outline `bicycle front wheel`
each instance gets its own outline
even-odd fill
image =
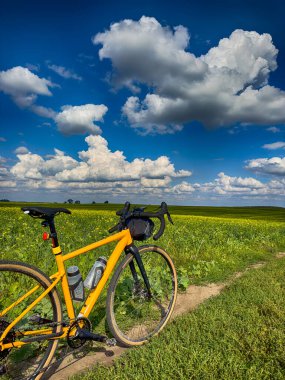
[[[150,284],[151,296],[149,295],[140,271],[132,254],[128,254],[124,260],[119,265],[112,279],[108,290],[107,301],[107,321],[111,332],[118,342],[124,346],[134,346],[143,344],[162,330],[168,321],[173,310],[177,294],[177,278],[175,268],[172,261],[167,253],[160,247],[150,245],[139,247],[139,252]],[[131,266],[135,266],[136,277],[131,270]]]
[[[59,340],[48,340],[44,338],[44,334],[59,334],[61,330],[62,314],[61,303],[57,292],[55,288],[40,301],[34,305],[28,313],[19,320],[2,341],[3,344],[22,342],[27,343],[18,348],[7,349],[0,351],[0,366],[5,366],[7,373],[4,377],[6,379],[21,379],[38,380],[42,378],[53,358]],[[7,327],[32,305],[35,300],[51,285],[51,281],[43,272],[32,266],[20,262],[12,261],[4,261],[0,260],[0,337]]]

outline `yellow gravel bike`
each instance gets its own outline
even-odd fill
[[[42,226],[50,228],[50,233],[43,233],[44,240],[51,240],[52,250],[59,271],[49,277],[37,268],[29,264],[16,261],[0,260],[0,374],[9,379],[23,379],[38,380],[48,376],[48,370],[52,364],[55,352],[60,339],[65,339],[71,348],[79,348],[88,340],[98,341],[110,345],[134,346],[143,344],[163,329],[170,317],[173,310],[177,294],[177,278],[175,268],[168,254],[161,248],[155,245],[145,245],[138,247],[134,244],[134,240],[142,241],[152,236],[154,227],[153,218],[158,218],[160,222],[160,229],[153,237],[155,241],[163,234],[165,227],[165,214],[172,223],[166,203],[164,201],[157,212],[147,212],[139,208],[130,211],[130,203],[126,202],[123,209],[116,212],[120,219],[117,225],[108,231],[116,234],[69,253],[63,254],[59,244],[54,219],[60,213],[72,214],[69,210],[62,208],[25,207],[21,209],[31,217],[43,219]],[[67,260],[113,242],[117,243],[107,262],[105,269],[96,287],[90,291],[79,312],[76,316],[69,286],[65,264]],[[92,332],[91,322],[88,318],[97,300],[114,269],[115,271],[108,288],[106,306],[106,317],[112,338]],[[119,259],[124,251],[126,255],[120,262]],[[61,292],[57,287],[61,284]]]

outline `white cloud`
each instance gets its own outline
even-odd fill
[[[189,183],[185,181],[182,181],[181,183],[167,189],[166,190],[167,193],[182,194],[186,194],[191,193],[195,191],[195,188]]]
[[[9,95],[10,95],[17,104],[24,107],[29,106],[33,103],[38,95],[50,96],[52,95],[49,88],[53,86],[52,82],[44,78],[39,77],[28,69],[20,66],[19,66],[6,70],[8,71],[0,71],[0,90]]]
[[[181,129],[183,124],[196,120],[210,127],[226,126],[238,123],[276,124],[285,122],[285,92],[268,85],[269,74],[277,68],[276,58],[278,51],[273,44],[269,34],[236,30],[227,38],[222,39],[217,46],[211,49],[204,56],[198,57],[188,51],[190,37],[186,28],[180,25],[174,28],[164,27],[155,18],[143,17],[139,21],[125,20],[111,25],[110,29],[93,37],[93,43],[102,45],[99,51],[100,59],[111,59],[114,70],[110,82],[117,88],[125,86],[137,94],[140,90],[140,85],[145,84],[152,89],[142,100],[138,95],[128,98],[122,109],[123,113],[128,119],[132,127],[143,133],[172,133]]]
[[[281,176],[285,176],[285,157],[281,158],[282,157],[274,157],[272,158],[261,158],[250,160],[247,162],[246,169],[250,170],[257,173],[273,175]]]
[[[87,105],[76,106],[72,106],[68,105],[61,107],[62,111],[56,115],[55,120],[57,124],[58,129],[61,133],[65,135],[80,134],[90,133],[95,134],[99,134],[102,132],[99,126],[94,124],[95,121],[102,121],[104,116],[108,109],[105,105],[85,104]]]
[[[103,117],[109,108],[102,104],[101,105],[87,104],[79,106],[74,106],[66,105],[61,108],[61,112],[57,113],[54,110],[35,103],[39,95],[51,96],[50,87],[56,86],[52,82],[44,78],[39,77],[27,68],[19,66],[0,72],[0,90],[12,97],[12,98],[19,107],[27,108],[34,113],[43,117],[52,119],[56,122],[59,132],[66,135],[92,133],[93,134],[99,134],[102,132],[99,126],[93,123],[96,121],[103,121]],[[0,141],[5,141],[5,138],[0,138]],[[70,73],[65,72],[65,75],[69,75]]]
[[[40,116],[47,118],[53,119],[55,118],[57,114],[53,109],[42,106],[41,106],[34,104],[30,106],[30,110],[34,113]]]
[[[272,180],[267,182],[263,182],[259,181],[254,178],[250,177],[232,177],[222,172],[218,174],[218,177],[214,181],[199,185],[198,186],[199,191],[207,194],[210,196],[214,194],[219,197],[223,197],[223,199],[229,198],[242,200],[243,199],[267,199],[276,200],[276,198],[285,196],[285,179],[280,179]]]
[[[172,190],[172,181],[177,181],[181,178],[189,177],[192,173],[187,170],[176,170],[174,166],[166,156],[161,156],[154,160],[147,158],[136,158],[132,161],[128,161],[121,150],[112,152],[108,147],[108,143],[103,137],[91,135],[85,139],[88,145],[88,149],[78,153],[79,159],[77,160],[56,149],[54,155],[44,158],[39,155],[31,153],[22,154],[18,154],[18,162],[11,168],[10,173],[13,180],[19,181],[20,187],[24,187],[28,189],[49,189],[55,191],[67,191],[87,193],[99,192],[118,195],[137,194],[144,196],[148,194],[159,196],[164,193],[185,194],[193,191],[191,185],[184,182],[179,185],[174,185]]]
[[[7,141],[6,138],[2,137],[0,137],[0,142],[6,142]]]
[[[266,186],[263,183],[251,177],[245,177],[247,178],[239,177],[233,177],[229,176],[222,172],[218,174],[218,178],[211,182],[205,183],[200,186],[200,190],[204,192],[214,193],[222,195],[229,194],[249,194],[258,192]]]
[[[35,103],[37,99],[38,95],[47,96],[51,96],[52,94],[49,88],[55,86],[52,82],[44,78],[41,78],[26,68],[18,66],[7,70],[0,72],[0,90],[6,94],[11,96],[14,102],[21,108],[29,108],[33,112],[41,116],[52,118],[55,116],[55,112],[51,109],[36,105]]]
[[[274,127],[276,126],[273,126],[268,128],[265,130],[272,132],[272,133],[276,133],[280,132],[280,128]]]
[[[142,177],[140,181],[141,184],[143,188],[164,188],[169,187],[171,182],[171,178],[167,176],[166,176],[162,179],[155,179]]]
[[[161,156],[154,160],[146,158],[136,158],[129,162],[121,151],[111,151],[106,140],[100,136],[89,135],[85,140],[88,145],[87,149],[78,153],[78,159],[73,158],[58,149],[54,149],[54,154],[43,157],[34,153],[18,154],[18,162],[9,170],[2,167],[0,174],[1,187],[6,188],[39,191],[44,191],[80,196],[88,195],[96,197],[101,196],[108,198],[112,197],[117,200],[134,199],[147,202],[152,199],[157,201],[161,199],[184,201],[204,199],[206,201],[214,197],[217,202],[219,199],[228,200],[257,199],[281,201],[285,195],[285,179],[280,177],[264,182],[252,177],[245,177],[231,176],[221,172],[214,181],[203,183],[190,183],[185,180],[179,180],[190,176],[191,172],[187,170],[177,170],[167,156]],[[262,173],[268,171],[263,163]],[[283,176],[285,173],[285,161],[283,167]]]
[[[175,79],[180,81],[182,76],[185,81],[201,79],[206,71],[206,65],[192,54],[183,51],[187,46],[189,41],[189,37],[187,29],[181,25],[176,27],[173,33],[170,28],[163,28],[155,18],[142,17],[138,22],[131,20],[125,20],[121,22],[112,24],[110,30],[96,35],[93,39],[93,43],[103,45],[99,52],[100,59],[106,58],[110,58],[116,70],[112,79],[116,86],[129,86],[132,90],[135,86],[134,81],[145,82],[149,85],[159,85],[160,89],[172,96],[173,91],[181,91],[175,83]],[[164,78],[168,76],[168,83]]]
[[[26,150],[25,152],[19,151],[18,156],[19,162],[11,168],[11,172],[16,178],[21,179],[34,179],[39,180],[53,176],[59,172],[64,170],[68,170],[72,169],[78,165],[78,162],[71,157],[67,156],[61,151],[55,148],[55,155],[48,158],[50,159],[45,160],[39,155],[30,153]]]
[[[50,64],[49,63],[48,68],[55,72],[62,77],[68,79],[74,79],[80,81],[82,80],[82,77],[81,77],[75,73],[73,71],[62,66],[59,66],[54,64]]]
[[[2,190],[3,189],[7,188],[6,189],[16,188],[17,186],[17,182],[15,181],[4,180],[0,182]]]
[[[17,148],[16,149],[14,152],[14,153],[19,155],[26,154],[29,152],[27,148],[23,146],[21,146]]]
[[[273,150],[285,148],[285,142],[274,142],[276,143],[266,144],[265,144],[262,146],[264,149]]]
[[[81,160],[76,168],[62,171],[55,176],[60,181],[78,182],[83,181],[96,181],[100,182],[115,181],[138,181],[142,178],[160,180],[170,177],[175,178],[190,176],[191,172],[182,170],[177,172],[167,156],[162,156],[155,160],[137,158],[130,162],[126,160],[123,152],[119,151],[112,152],[108,147],[107,141],[102,136],[88,136],[85,140],[89,146],[87,151],[78,152]]]

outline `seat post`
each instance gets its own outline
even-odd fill
[[[52,217],[47,220],[50,229],[52,241],[52,245],[54,249],[55,248],[59,246],[57,234],[55,226],[54,219],[53,217]]]

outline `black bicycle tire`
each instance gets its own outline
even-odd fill
[[[36,267],[29,264],[17,261],[9,260],[0,260],[0,272],[3,271],[17,272],[31,277],[41,285],[45,290],[51,285],[51,281],[46,274]],[[43,379],[43,377],[54,356],[58,343],[57,339],[50,341],[47,348],[46,352],[34,373],[29,376],[29,380],[38,380]],[[56,322],[56,325],[53,329],[53,333],[57,333],[61,331],[62,313],[62,309],[61,300],[55,287],[49,294],[49,296],[53,309],[54,322]]]
[[[106,307],[106,317],[109,329],[112,334],[117,341],[121,346],[128,347],[136,346],[141,345],[145,343],[152,337],[156,335],[164,328],[172,314],[177,296],[178,287],[176,271],[172,260],[166,251],[162,248],[158,246],[154,245],[145,245],[138,248],[140,254],[145,254],[148,252],[157,252],[163,256],[172,270],[175,285],[174,292],[170,308],[163,322],[157,331],[147,338],[147,339],[135,341],[127,340],[124,335],[119,329],[115,320],[113,309],[114,303],[114,296],[117,284],[120,276],[125,267],[126,267],[133,258],[132,254],[127,254],[123,261],[119,264],[111,280],[108,290],[107,294]]]

